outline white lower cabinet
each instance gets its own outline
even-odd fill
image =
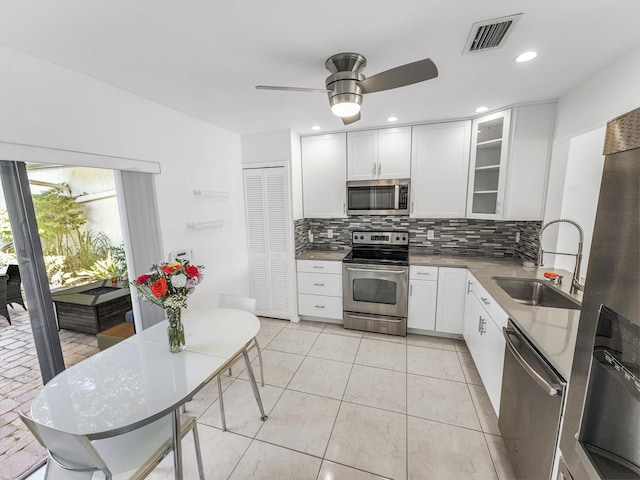
[[[489,398],[496,414],[499,415],[505,345],[501,327],[506,326],[506,315],[471,274],[468,274],[463,331],[463,335]]]
[[[342,262],[332,261],[298,260],[297,265],[298,287],[298,309],[299,315],[341,320],[343,319],[342,287]]]
[[[407,328],[434,331],[436,328],[436,307],[438,288],[438,267],[420,266],[410,266]]]
[[[435,267],[430,266],[410,266],[408,313],[407,327],[415,329],[458,335],[463,334],[463,320],[464,314],[467,270],[463,268]]]
[[[462,335],[463,331],[463,323],[465,302],[467,271],[465,268],[458,268],[440,267],[438,273],[438,287],[436,321],[436,331],[451,334]]]

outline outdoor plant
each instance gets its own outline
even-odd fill
[[[123,271],[122,265],[115,261],[110,251],[109,250],[106,257],[98,260],[88,269],[78,272],[78,277],[81,277],[100,280],[101,279],[122,278],[126,273],[126,267]]]

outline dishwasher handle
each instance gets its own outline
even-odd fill
[[[546,391],[549,396],[560,396],[563,392],[563,386],[548,381],[530,365],[526,361],[513,343],[509,334],[512,333],[517,336],[519,336],[517,332],[513,330],[509,330],[504,326],[502,330],[506,343],[506,345],[518,363],[536,383]],[[527,342],[524,338],[521,340]]]

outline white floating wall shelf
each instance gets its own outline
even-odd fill
[[[209,228],[216,227],[221,227],[224,223],[224,219],[216,219],[216,220],[197,222],[187,222],[185,226],[189,229]]]
[[[229,191],[209,190],[193,190],[193,195],[196,196],[200,196],[221,197],[228,197],[229,195]]]

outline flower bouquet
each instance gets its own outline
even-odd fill
[[[177,259],[174,263],[161,263],[152,265],[150,272],[141,275],[131,283],[145,300],[165,310],[166,316],[169,323],[168,329],[169,343],[171,352],[178,352],[185,349],[185,341],[184,328],[181,321],[181,310],[187,307],[187,297],[194,291],[196,286],[201,282],[203,266],[191,265],[188,260]]]

